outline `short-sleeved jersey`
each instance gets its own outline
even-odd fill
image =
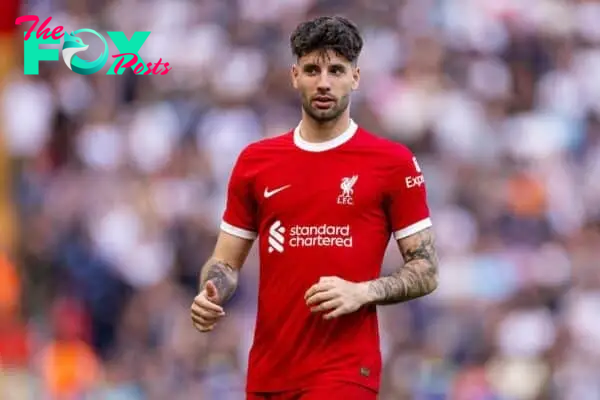
[[[401,239],[431,226],[423,174],[416,159],[406,146],[372,135],[351,121],[348,130],[329,142],[313,143],[303,140],[298,127],[291,132],[253,143],[242,151],[233,169],[229,184],[226,207],[221,228],[225,232],[248,239],[259,238],[260,274],[256,328],[249,359],[247,386],[248,392],[268,392],[308,388],[336,381],[354,382],[378,391],[382,367],[376,307],[364,307],[356,312],[331,320],[324,320],[321,314],[312,314],[304,299],[305,292],[323,276],[337,276],[355,283],[379,278],[385,250],[391,237]]]

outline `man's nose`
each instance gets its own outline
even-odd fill
[[[330,90],[331,89],[331,85],[330,78],[327,71],[323,71],[320,75],[319,77],[318,86],[318,90],[322,92],[326,92]]]

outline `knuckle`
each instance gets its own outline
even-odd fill
[[[203,293],[200,294],[194,298],[194,302],[197,303],[201,302],[205,297]]]
[[[196,315],[198,315],[202,317],[206,316],[206,309],[202,308],[201,308],[196,311]]]

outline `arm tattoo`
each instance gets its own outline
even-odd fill
[[[369,282],[368,293],[371,303],[380,305],[393,304],[410,300],[424,296],[434,291],[438,284],[438,261],[434,241],[434,236],[430,228],[399,241],[399,246],[406,264],[390,276],[383,277]]]
[[[201,274],[200,291],[203,288],[207,281],[212,281],[216,287],[222,304],[224,303],[232,297],[237,287],[238,279],[238,270],[234,268],[226,262],[213,259],[211,259],[203,266]]]

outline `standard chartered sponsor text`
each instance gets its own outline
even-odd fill
[[[322,225],[295,225],[290,228],[289,233],[290,237],[288,242],[290,247],[311,247],[315,246],[324,247],[352,247],[353,243],[351,232],[350,225],[332,225],[324,224]]]

